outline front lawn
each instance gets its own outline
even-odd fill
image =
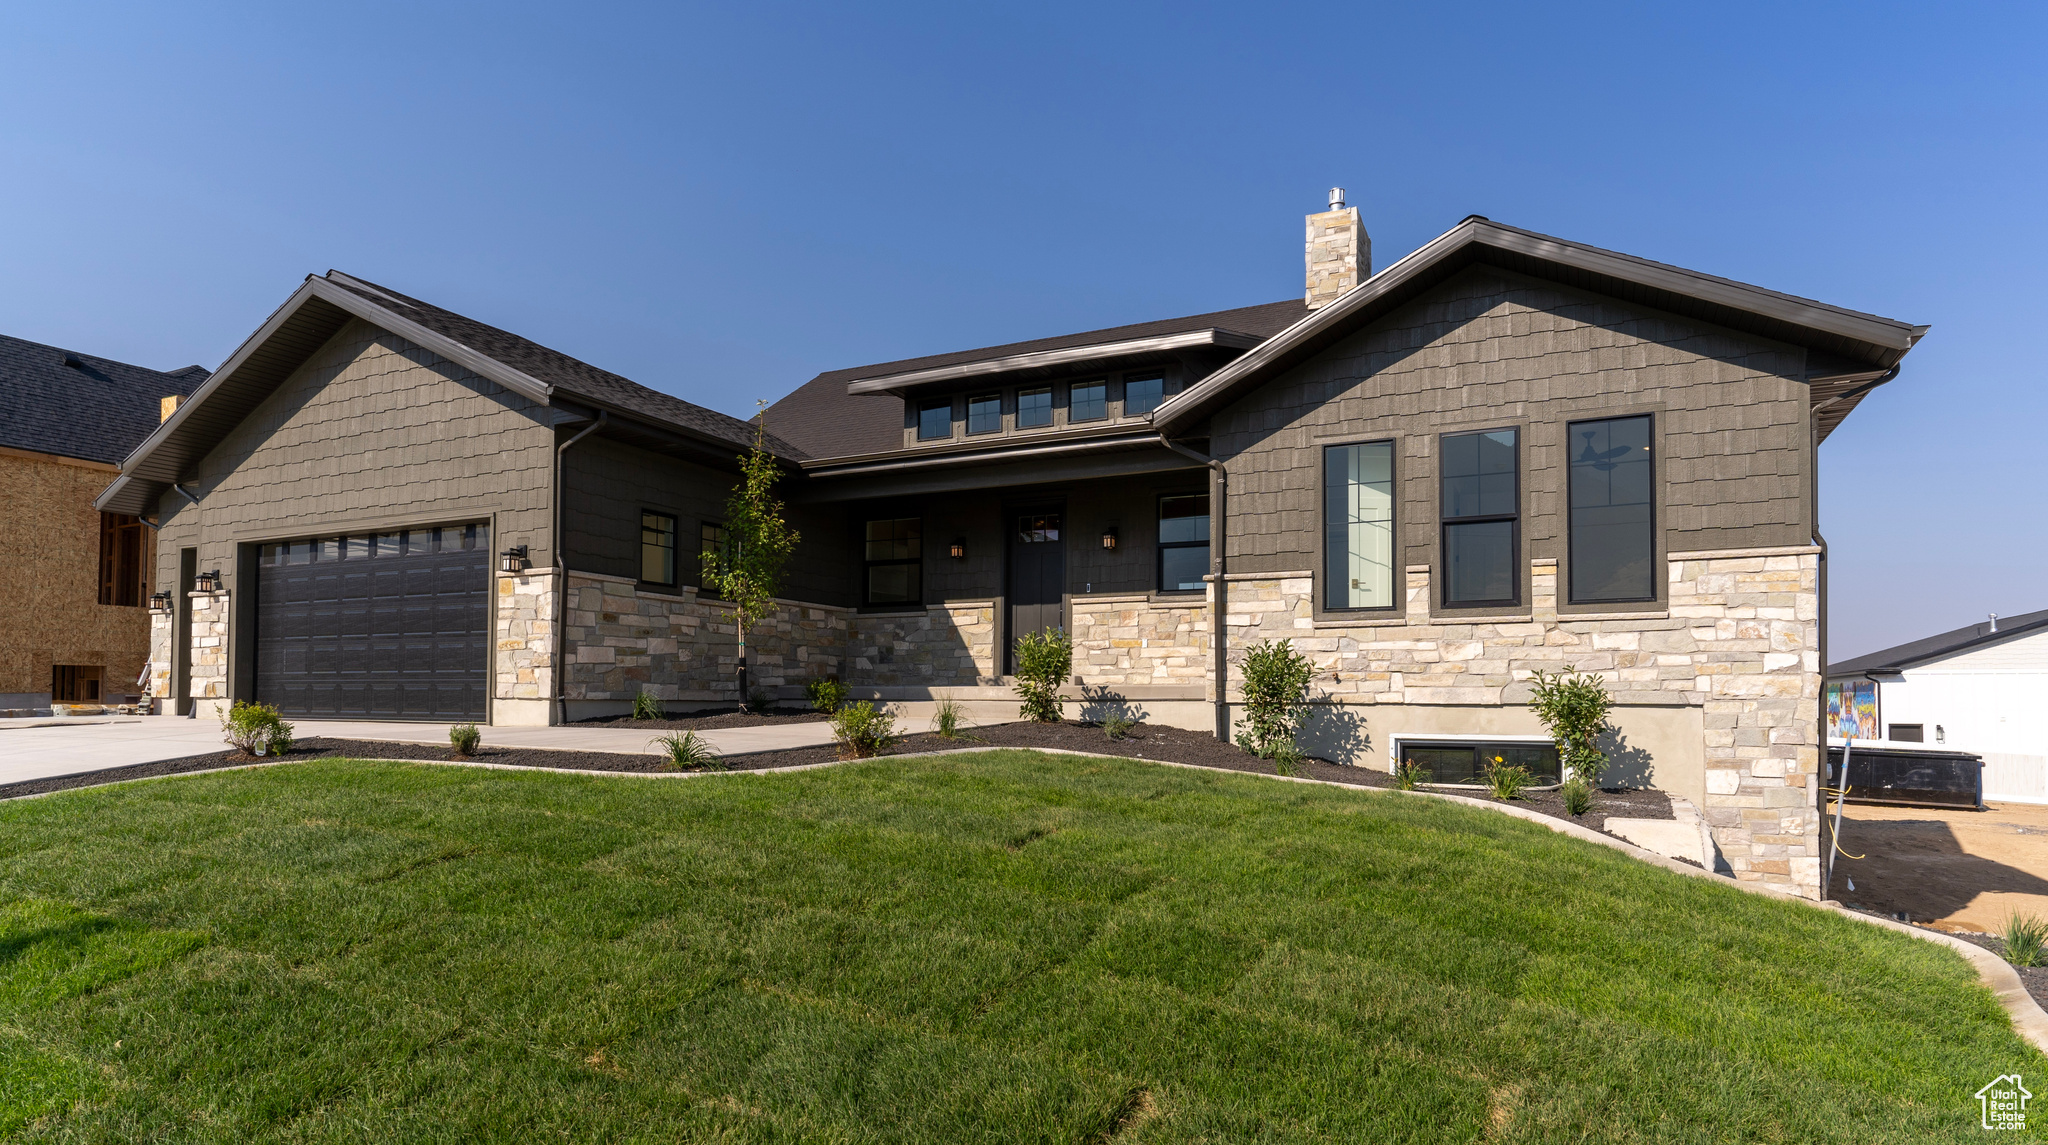
[[[1928,943],[1660,870],[1504,816],[1430,800],[1119,761],[995,751],[771,776],[596,778],[414,764],[325,761],[68,793],[0,805],[0,1130],[29,1140],[1264,1141],[1976,1141],[1978,1087],[2005,1072],[2048,1076],[1962,959]]]

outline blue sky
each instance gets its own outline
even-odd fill
[[[739,415],[827,368],[1279,299],[1301,290],[1300,220],[1334,183],[1349,188],[1383,266],[1469,213],[1934,327],[1904,371],[1823,447],[1824,524],[1834,551],[1833,654],[1843,657],[1999,614],[2048,608],[2041,357],[2048,127],[2048,7],[1951,5],[1563,6],[1508,5],[528,6],[492,5],[7,6],[0,22],[0,331],[151,366],[216,365],[308,273],[336,267],[509,328],[657,388]]]

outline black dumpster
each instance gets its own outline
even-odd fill
[[[1954,751],[1865,746],[1858,743],[1849,754],[1848,802],[1980,809],[1982,805],[1982,760],[1978,755]],[[1844,750],[1842,746],[1829,746],[1829,786],[1834,787],[1840,775]]]

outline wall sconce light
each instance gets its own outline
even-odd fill
[[[517,573],[524,570],[528,554],[528,547],[523,545],[510,548],[501,553],[500,571],[507,573]]]
[[[1104,530],[1101,536],[1101,547],[1107,551],[1115,551],[1118,541],[1118,535],[1115,527],[1109,527]]]
[[[168,613],[172,611],[172,599],[170,593],[166,591],[158,591],[149,597],[148,606],[151,612]]]
[[[964,539],[956,539],[950,544],[949,553],[952,559],[964,559],[966,549]]]
[[[202,593],[216,593],[221,591],[222,585],[221,573],[217,570],[198,574],[195,580],[195,590]]]

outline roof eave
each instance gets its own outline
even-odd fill
[[[899,393],[913,387],[1080,362],[1205,347],[1249,350],[1261,343],[1259,336],[1216,328],[1209,328],[1147,338],[1084,345],[1000,357],[852,380],[847,383],[848,395]]]

